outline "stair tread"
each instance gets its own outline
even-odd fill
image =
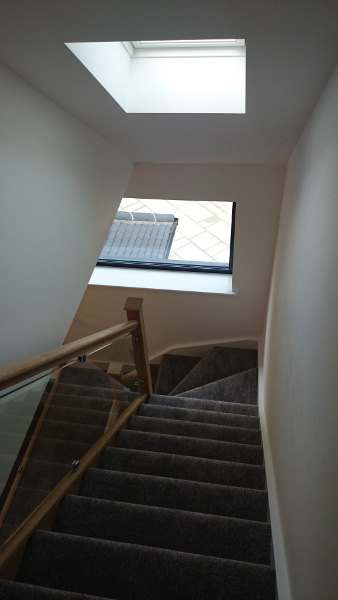
[[[47,419],[41,429],[41,436],[54,438],[62,440],[70,440],[74,442],[93,444],[102,436],[105,430],[105,427],[96,425],[77,423],[74,429],[74,423],[71,423],[59,420],[51,420]]]
[[[237,442],[242,444],[261,445],[261,436],[260,431],[251,429],[214,424],[203,423],[170,419],[134,415],[129,420],[127,428],[129,430],[145,431],[192,437],[202,439]]]
[[[52,399],[53,406],[75,406],[79,408],[90,409],[98,411],[109,412],[111,409],[115,400],[112,398],[104,398],[96,397],[95,395],[89,396],[78,395],[67,393],[56,392]]]
[[[200,398],[196,398],[189,396],[162,396],[153,394],[147,399],[147,404],[163,405],[177,407],[196,408],[204,410],[236,414],[247,414],[257,416],[258,414],[258,409],[257,405],[236,403],[232,402],[227,402],[216,400],[212,400]]]
[[[257,367],[257,351],[239,348],[227,347],[215,347],[210,350],[186,376],[178,384],[169,394],[173,395],[193,389],[209,383]]]
[[[62,421],[66,422],[86,425],[87,424],[105,427],[107,420],[107,413],[102,411],[98,411],[90,409],[86,409],[78,407],[56,406],[50,405],[47,416],[48,420]]]
[[[215,424],[241,427],[253,429],[260,429],[260,425],[259,418],[255,416],[239,414],[227,413],[189,408],[152,404],[148,403],[141,405],[138,411],[138,415],[145,416],[165,418],[180,419],[190,421],[194,421]]]
[[[274,570],[268,566],[180,552],[118,542],[114,542],[43,531],[38,531],[32,536],[18,574],[17,580],[38,585],[49,585],[50,573],[53,573],[53,586],[78,592],[95,593],[102,596],[115,596],[122,599],[135,598],[143,600],[156,597],[165,600],[183,597],[187,600],[203,600],[207,597],[219,600],[226,598],[230,600],[274,600]],[[52,554],[47,551],[48,546],[53,548]],[[93,566],[93,558],[95,562],[95,570]]]
[[[199,439],[194,437],[178,436],[161,433],[145,432],[127,429],[120,431],[115,441],[115,445],[119,447],[128,447],[136,449],[166,452],[173,454],[184,454],[190,456],[197,456],[207,458],[252,464],[258,464],[262,465],[263,459],[262,447],[216,440]]]
[[[181,391],[177,394],[184,397],[190,397],[229,402],[238,402],[244,405],[250,404],[257,405],[258,379],[258,369],[255,368],[226,377],[188,390],[184,392]]]
[[[84,363],[80,364],[74,364],[64,368],[60,374],[60,381],[62,384],[73,385],[78,385],[76,384],[84,385],[90,388],[113,389],[123,389],[123,385],[122,385],[106,372],[92,362],[90,356],[88,356],[88,360]]]
[[[147,506],[125,502],[121,502],[68,495],[64,498],[52,529],[57,532],[167,549],[263,564],[269,564],[271,531],[270,526],[266,523],[216,515],[209,515],[170,508]]]
[[[151,475],[147,475],[100,469],[89,469],[84,476],[80,488],[79,495],[108,500],[171,508],[195,512],[251,519],[257,521],[266,521],[267,511],[267,495],[263,491],[244,488],[238,488],[224,485],[178,479]]]
[[[125,393],[124,389],[109,388],[105,387],[89,386],[78,384],[61,383],[58,384],[57,393],[68,394],[79,396],[88,396],[95,397],[99,398],[112,399],[116,397],[123,397]]]
[[[99,464],[100,468],[131,472],[143,474],[154,475],[212,483],[264,490],[265,484],[265,471],[263,466],[203,458],[133,449],[114,446],[105,448],[101,456]]]

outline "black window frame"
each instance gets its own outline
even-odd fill
[[[116,268],[146,269],[182,272],[216,273],[229,274],[233,274],[234,245],[235,229],[236,207],[236,202],[232,202],[232,217],[229,256],[229,263],[223,263],[191,261],[175,261],[171,259],[167,259],[159,261],[150,261],[126,259],[99,258],[96,264],[98,267],[102,266]]]

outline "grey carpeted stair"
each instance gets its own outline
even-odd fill
[[[135,503],[182,510],[240,518],[248,518],[257,521],[267,520],[267,497],[264,491],[193,481],[157,476],[96,469],[89,469],[85,476],[79,493],[86,496],[101,499]]]
[[[122,430],[118,435],[116,439],[116,445],[119,447],[131,448],[159,452],[167,452],[171,454],[180,454],[229,461],[261,465],[263,462],[263,456],[262,447],[243,444],[214,440],[202,439],[150,432],[127,430]]]
[[[152,404],[183,408],[190,408],[207,411],[249,415],[254,416],[258,416],[258,409],[257,405],[236,403],[198,398],[178,396],[163,396],[153,395],[148,399],[147,403]]]
[[[178,393],[181,396],[199,398],[210,400],[214,400],[230,402],[239,402],[243,404],[257,404],[258,382],[258,369],[251,369],[246,371],[209,383],[187,391]]]
[[[183,598],[187,600],[225,599],[240,600],[251,598],[257,600],[273,600],[274,570],[267,565],[255,564],[144,546],[51,532],[40,531],[33,535],[19,571],[20,581],[49,587],[52,580],[53,587],[111,598],[146,600],[153,598],[168,600],[175,598]],[[53,552],[46,552],[46,548],[52,548]]]
[[[161,476],[202,482],[264,490],[265,484],[265,474],[263,466],[246,464],[181,455],[122,448],[114,446],[106,448],[102,453],[99,465],[102,469]],[[267,516],[265,510],[263,518]]]
[[[128,430],[145,431],[198,438],[225,441],[233,441],[237,443],[245,444],[260,445],[261,441],[261,435],[259,430],[247,429],[240,427],[233,427],[215,424],[185,421],[187,420],[179,420],[141,416],[134,416],[130,418],[127,426]]]
[[[275,600],[275,572],[270,565],[271,549],[271,531],[268,522],[268,505],[257,403],[257,352],[251,350],[215,348],[202,358],[165,355],[159,369],[151,369],[155,392],[119,433],[114,444],[103,451],[97,468],[87,469],[77,496],[67,495],[61,503],[51,532],[37,530],[28,544],[15,583],[0,582],[0,592],[14,598],[58,598],[66,600],[107,598],[122,600],[178,599],[193,600]],[[47,460],[62,472],[64,464],[80,456],[103,429],[113,401],[122,402],[126,393],[94,371],[93,380],[86,371],[85,386],[80,383],[81,369],[74,368],[63,378],[55,395],[49,417],[33,450],[31,469],[23,476],[27,498],[33,492],[39,464]],[[53,477],[45,475],[40,487],[48,487]]]
[[[199,363],[200,358],[192,356],[182,356],[178,355],[164,354],[162,357],[156,382],[154,389],[154,393],[164,395],[169,394],[190,371],[194,367]]]
[[[103,500],[69,495],[64,499],[54,524],[54,531],[75,535],[148,546],[223,558],[268,564],[270,559],[270,527],[265,523],[226,517],[210,514],[205,514],[162,507]],[[163,531],[167,532],[164,539]]]
[[[224,378],[257,367],[257,351],[253,350],[225,347],[215,347],[209,351],[183,379],[171,390],[170,395],[177,395],[181,393]]]
[[[150,404],[150,399],[147,404],[141,405],[137,415],[149,417],[164,418],[176,420],[182,420],[219,425],[224,425],[234,427],[240,427],[248,429],[260,429],[259,417],[248,415],[226,413],[207,411],[199,409],[193,409],[168,406],[162,404],[158,405],[154,404]]]

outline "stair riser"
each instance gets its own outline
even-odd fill
[[[193,422],[206,423],[234,427],[240,427],[250,429],[260,429],[259,419],[255,417],[243,415],[237,415],[228,413],[224,413],[191,409],[178,408],[162,405],[162,406],[151,404],[145,404],[140,407],[137,415],[148,417],[163,418],[177,420],[181,420]]]
[[[202,555],[263,564],[269,564],[271,531],[267,524],[189,512],[127,503],[111,502],[75,496],[69,496],[64,499],[52,530],[57,532],[154,547]]]
[[[50,585],[50,574],[53,573],[52,585],[56,588],[122,599],[133,598],[140,600],[155,598],[170,600],[174,598],[183,598],[187,600],[204,600],[208,598],[215,600],[244,600],[242,598],[260,600],[274,600],[274,572],[269,567],[215,558],[113,542],[41,532],[35,534],[31,542],[29,555],[24,560],[19,572],[19,580],[41,585]],[[53,555],[46,551],[48,547],[53,547]]]
[[[106,448],[102,454],[99,465],[102,469],[144,474],[182,479],[261,490],[265,490],[265,473],[263,467],[255,465],[247,465],[222,461],[168,454],[122,448],[116,447]]]
[[[105,471],[97,469],[90,469],[84,476],[80,490],[80,495],[93,498],[168,508],[206,514],[212,514],[242,519],[260,521],[267,521],[267,497],[265,493],[260,491],[209,484],[191,481],[187,481],[154,476],[149,476],[110,471]]]
[[[233,402],[226,402],[215,400],[203,400],[202,398],[198,398],[179,396],[159,396],[153,395],[147,400],[147,404],[161,405],[176,407],[188,408],[205,410],[215,412],[221,412],[235,414],[241,414],[253,416],[258,416],[258,407],[255,405],[235,403]]]
[[[123,430],[119,434],[116,439],[115,445],[119,447],[131,448],[149,451],[200,457],[241,463],[262,465],[263,461],[263,453],[260,447],[234,443],[175,436],[163,434],[127,430]]]
[[[261,445],[261,436],[260,431],[235,427],[231,427],[177,420],[153,418],[142,416],[134,416],[129,420],[127,428],[130,430],[150,432],[205,439],[223,441],[228,441],[242,444]]]

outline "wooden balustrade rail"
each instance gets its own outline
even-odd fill
[[[33,376],[48,370],[54,367],[58,367],[70,361],[80,355],[100,348],[106,344],[118,340],[139,327],[139,320],[130,320],[128,321],[72,342],[63,345],[54,349],[43,352],[33,356],[0,368],[0,390],[4,389],[28,379]]]

